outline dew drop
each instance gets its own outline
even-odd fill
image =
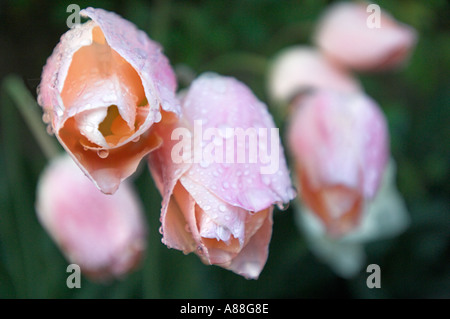
[[[277,202],[276,204],[278,209],[282,211],[284,211],[288,209],[289,207],[289,203]]]
[[[42,118],[43,122],[47,124],[49,123],[51,119],[50,120],[50,116],[49,114],[45,112],[44,114],[43,112]]]
[[[207,161],[204,160],[200,162],[200,166],[204,168],[207,168],[208,167],[210,163]]]
[[[225,212],[226,210],[226,206],[222,204],[222,205],[219,206],[219,210],[222,212]]]
[[[47,133],[50,135],[54,135],[54,133],[53,129],[51,125],[48,125],[46,129]]]
[[[163,228],[164,227],[160,226],[158,231],[159,231],[160,234],[163,235]]]
[[[92,125],[88,125],[85,127],[85,131],[88,133],[92,133],[94,131],[94,127]]]
[[[154,122],[157,123],[161,121],[162,117],[161,113],[157,112],[159,113],[155,113],[154,116]]]
[[[196,249],[197,249],[197,253],[200,255],[203,255],[204,253],[203,247],[199,245]]]
[[[189,224],[185,224],[185,228],[184,226],[186,232],[191,233],[191,230]]]
[[[105,149],[100,149],[97,151],[97,155],[101,158],[103,158],[103,159],[108,157],[109,153],[109,151]]]
[[[224,187],[222,188],[228,189],[229,187],[229,183],[227,182],[223,182],[222,186]]]
[[[296,197],[298,193],[297,189],[294,187],[289,187],[287,191],[287,194],[290,199],[292,199]]]
[[[137,137],[132,140],[132,142],[136,142],[135,143],[139,141],[140,139],[140,135],[137,136]]]

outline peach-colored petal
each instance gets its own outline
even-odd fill
[[[161,111],[180,113],[179,103],[175,95],[176,79],[173,71],[167,59],[162,53],[159,45],[148,38],[144,32],[139,30],[131,23],[116,14],[100,9],[87,8],[79,13],[91,20],[70,30],[65,33],[49,58],[43,70],[41,83],[39,87],[38,101],[50,119],[50,125],[59,141],[80,167],[104,193],[113,193],[118,187],[121,181],[133,173],[142,157],[159,145],[157,137],[149,134],[151,127],[161,120]]]
[[[371,11],[367,11],[368,3],[360,3],[342,2],[331,6],[325,13],[319,22],[314,39],[315,43],[326,54],[337,62],[356,70],[367,71],[372,71],[388,69],[400,66],[407,61],[416,42],[416,31],[411,27],[397,21],[385,11],[380,11],[379,27],[373,24],[371,15],[377,14]]]
[[[312,47],[304,46],[296,46],[285,49],[277,55],[272,64],[269,76],[269,92],[274,100],[288,102],[294,98],[297,94],[304,92],[309,89],[332,89],[345,92],[356,92],[362,90],[358,81],[345,69],[329,60],[318,50]]]
[[[375,195],[379,187],[381,178],[387,162],[389,152],[387,126],[383,115],[374,101],[362,94],[347,94],[324,90],[313,93],[301,100],[293,117],[288,133],[290,149],[293,155],[303,200],[327,223],[330,232],[341,233],[349,230],[357,224],[364,201],[372,199]]]
[[[51,163],[42,175],[38,184],[36,209],[40,221],[70,261],[79,265],[83,274],[95,279],[106,279],[112,277],[119,277],[136,267],[145,248],[146,230],[145,221],[142,214],[142,208],[139,201],[130,185],[126,183],[113,195],[106,195],[100,192],[80,170],[68,156],[62,156]]]
[[[239,254],[233,259],[227,268],[247,278],[256,279],[258,278],[268,258],[268,246],[271,238],[273,221],[272,214],[272,208],[270,208],[266,218],[263,220],[263,224],[259,227]]]

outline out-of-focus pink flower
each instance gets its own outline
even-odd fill
[[[416,42],[416,33],[413,28],[397,21],[389,14],[380,10],[379,20],[377,16],[378,12],[370,8],[368,3],[358,3],[342,2],[331,6],[325,13],[318,24],[314,39],[315,44],[330,58],[343,65],[361,71],[375,71],[388,69],[400,66],[406,62]]]
[[[362,94],[347,94],[330,91],[319,90],[301,100],[293,117],[288,132],[289,144],[294,160],[302,200],[324,223],[330,235],[337,236],[344,234],[358,225],[365,203],[374,197],[379,187],[380,181],[387,162],[389,151],[387,126],[383,115],[374,101]]]
[[[130,22],[113,13],[99,9],[87,8],[79,13],[92,20],[75,27],[64,34],[45,65],[39,90],[38,101],[44,111],[44,120],[66,150],[80,167],[103,193],[114,193],[122,180],[129,176],[135,171],[140,160],[152,150],[159,146],[161,141],[151,130],[153,124],[161,120],[161,109],[168,112],[179,113],[179,104],[175,96],[176,80],[174,73],[167,59],[162,53],[159,45],[148,38],[144,32],[139,30]]]
[[[52,161],[42,175],[38,184],[36,210],[41,223],[58,245],[69,261],[80,265],[81,273],[93,279],[103,280],[124,275],[138,265],[146,245],[146,225],[142,213],[140,202],[131,186],[126,181],[114,195],[106,195],[99,191],[81,171],[69,156],[65,155]]]
[[[245,85],[235,79],[206,73],[194,81],[182,101],[182,121],[173,121],[171,130],[168,125],[155,126],[165,141],[161,148],[149,154],[149,166],[156,184],[163,196],[161,221],[162,225],[163,242],[169,247],[181,250],[185,253],[195,252],[204,263],[218,265],[248,278],[257,278],[264,267],[268,254],[268,246],[271,238],[273,205],[287,203],[296,196],[291,184],[278,132],[265,105],[259,101]],[[248,135],[241,140],[243,130]]]
[[[314,48],[306,46],[295,46],[284,50],[278,54],[272,64],[269,76],[269,92],[273,99],[279,101],[289,102],[297,95],[309,89],[332,89],[344,92],[356,92],[362,89],[357,80],[345,69],[329,60],[318,50]]]

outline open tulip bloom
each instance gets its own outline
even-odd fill
[[[161,139],[152,132],[152,126],[161,120],[161,110],[179,114],[179,105],[175,95],[176,79],[172,69],[158,44],[148,38],[144,32],[139,30],[130,22],[113,13],[99,9],[87,8],[79,13],[92,20],[75,27],[65,33],[47,61],[39,88],[38,102],[44,108],[44,119],[65,149],[100,190],[110,194],[116,191],[121,181],[133,173],[144,156],[161,144]]]

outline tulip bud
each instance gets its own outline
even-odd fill
[[[139,200],[130,185],[125,182],[119,190],[113,195],[106,195],[99,191],[79,169],[69,156],[65,155],[52,161],[42,175],[38,184],[36,209],[40,222],[57,244],[70,262],[78,264],[82,273],[92,279],[102,280],[122,276],[137,266],[145,249],[146,241],[146,228]]]
[[[407,61],[416,42],[416,33],[413,28],[397,21],[390,15],[382,10],[377,5],[378,10],[372,10],[368,3],[354,3],[346,2],[336,4],[330,7],[319,21],[314,40],[315,44],[328,56],[342,65],[359,71],[374,71],[394,68],[402,65]]]
[[[182,101],[183,119],[173,123],[172,129],[165,125],[160,128],[165,143],[157,150],[149,155],[149,167],[163,198],[161,218],[163,241],[167,246],[181,250],[185,253],[195,252],[205,264],[216,264],[248,278],[257,278],[264,267],[268,254],[268,246],[271,238],[273,205],[287,203],[295,196],[290,180],[278,132],[265,105],[259,101],[245,85],[233,78],[204,74],[194,81]]]
[[[332,61],[327,60],[321,52],[311,47],[303,46],[296,46],[284,50],[278,54],[272,64],[269,76],[269,90],[270,94],[274,100],[279,101],[289,102],[298,94],[306,91],[309,89],[332,89],[345,92],[356,92],[362,89],[356,79],[349,73],[339,65],[335,65]]]
[[[175,95],[176,81],[174,73],[166,57],[162,54],[160,46],[148,38],[144,32],[139,30],[130,22],[113,13],[99,9],[87,8],[79,13],[92,20],[76,26],[65,33],[49,58],[43,70],[39,91],[38,100],[44,111],[44,120],[66,150],[85,173],[103,193],[115,193],[121,181],[133,173],[144,156],[161,144],[160,138],[151,132],[151,126],[161,120],[160,109],[177,114],[180,108]]]
[[[324,223],[330,235],[339,236],[349,231],[358,225],[365,203],[373,198],[378,190],[382,174],[385,168],[389,152],[388,147],[388,135],[386,123],[383,115],[374,101],[362,94],[347,94],[330,91],[317,91],[301,100],[293,117],[288,131],[289,145],[294,160],[301,197],[304,202]]]

